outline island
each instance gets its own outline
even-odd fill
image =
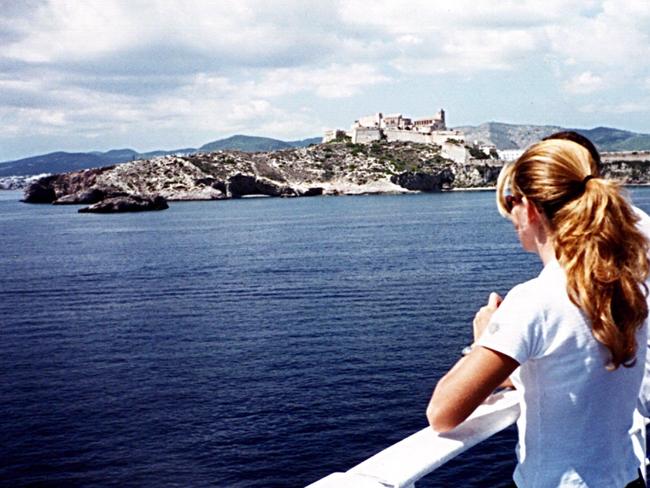
[[[162,209],[164,201],[218,200],[257,195],[280,197],[304,197],[319,195],[347,195],[385,193],[434,192],[461,189],[493,188],[504,161],[487,156],[469,157],[463,162],[443,157],[440,145],[400,141],[386,142],[353,143],[345,138],[307,147],[264,152],[219,151],[186,155],[167,155],[115,165],[47,176],[37,179],[26,188],[23,201],[31,203],[78,204],[93,205],[108,199],[123,198],[139,199],[137,205],[106,206],[107,211]],[[650,152],[603,153],[605,176],[617,179],[626,184],[647,184],[650,180]]]

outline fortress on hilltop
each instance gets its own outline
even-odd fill
[[[328,142],[345,137],[349,137],[352,143],[358,143],[365,144],[380,141],[392,142],[397,141],[439,145],[441,149],[441,155],[457,162],[465,162],[468,158],[463,132],[447,129],[445,119],[445,112],[442,108],[438,113],[430,117],[415,119],[405,117],[401,114],[386,114],[378,113],[374,115],[361,117],[353,123],[349,132],[338,129],[324,131],[323,143]]]

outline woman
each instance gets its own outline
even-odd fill
[[[537,253],[545,267],[538,277],[513,288],[503,301],[495,293],[476,316],[474,324],[475,346],[438,382],[426,412],[432,428],[444,433],[462,422],[497,387],[509,379],[521,393],[521,414],[518,422],[519,440],[514,481],[518,488],[567,486],[622,487],[638,481],[638,463],[628,434],[643,375],[648,310],[645,283],[649,270],[646,241],[635,225],[638,219],[616,183],[599,178],[596,163],[587,148],[570,140],[544,140],[530,147],[513,165],[504,167],[497,184],[497,202],[500,212],[511,219],[524,250]]]

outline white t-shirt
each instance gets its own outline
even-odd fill
[[[650,417],[650,353],[646,353],[646,364],[645,375],[639,397],[638,409],[640,413],[646,417]],[[634,212],[640,220],[637,224],[637,228],[646,236],[646,239],[650,241],[650,217],[643,211],[637,207],[633,207]],[[650,336],[645,342],[648,348],[650,348]],[[650,335],[650,330],[648,332]]]
[[[608,358],[607,349],[595,340],[586,317],[570,300],[567,294],[565,273],[556,260],[547,264],[539,276],[512,289],[492,317],[478,344],[510,356],[521,365],[510,378],[522,395],[521,414],[518,421],[519,441],[517,448],[518,463],[513,478],[519,488],[569,486],[600,488],[624,487],[627,483],[637,478],[638,463],[629,434],[644,370],[646,348],[638,348],[636,365],[630,368],[620,367],[612,372],[605,368]],[[644,344],[647,337],[647,322],[637,335],[639,344]]]

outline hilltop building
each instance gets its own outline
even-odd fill
[[[401,114],[386,114],[379,113],[369,116],[361,117],[352,124],[350,131],[346,133],[340,129],[324,131],[323,143],[338,139],[344,136],[350,137],[352,143],[358,143],[365,144],[377,141],[385,141],[389,142],[398,141],[440,145],[442,156],[458,162],[465,162],[468,158],[463,132],[447,129],[445,119],[445,113],[442,108],[438,113],[430,117],[415,119],[405,117]]]
[[[508,162],[517,160],[523,153],[525,151],[522,149],[509,149],[505,150],[497,150],[498,156],[499,154],[499,159],[504,161],[508,161]]]

